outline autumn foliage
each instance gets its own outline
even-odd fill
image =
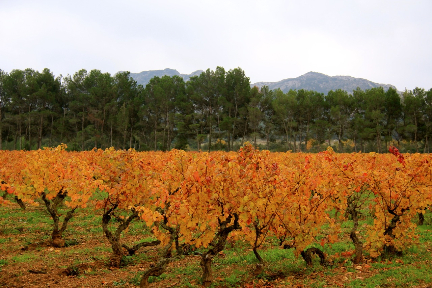
[[[142,152],[108,149],[83,152],[67,152],[64,146],[30,152],[0,151],[0,177],[3,194],[0,205],[12,205],[10,194],[30,205],[45,204],[54,221],[53,240],[62,238],[62,234],[73,213],[83,207],[90,206],[103,213],[102,223],[105,235],[113,247],[113,265],[118,266],[127,245],[121,242],[121,234],[132,221],[144,221],[157,239],[154,243],[165,247],[164,258],[168,259],[182,253],[185,247],[200,249],[203,284],[207,286],[212,282],[212,258],[223,250],[228,240],[241,240],[249,242],[259,263],[265,262],[259,251],[261,245],[271,237],[278,240],[281,247],[292,248],[308,262],[311,252],[319,254],[321,250],[307,250],[312,244],[318,247],[337,242],[341,232],[340,224],[347,219],[355,221],[350,236],[355,246],[355,262],[361,263],[364,253],[373,258],[383,253],[397,253],[415,243],[415,216],[432,204],[431,185],[432,181],[431,156],[424,154],[402,154],[392,146],[389,154],[364,153],[338,154],[331,149],[318,154],[288,153],[272,153],[255,149],[248,143],[237,152],[188,152],[177,150],[166,152]],[[365,209],[374,217],[373,224],[369,225],[364,240],[357,235],[358,221]],[[70,210],[70,218],[60,226],[56,206],[61,203]],[[119,225],[113,230],[108,228],[114,217]],[[326,256],[320,254],[324,265]]]

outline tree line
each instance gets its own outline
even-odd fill
[[[249,79],[240,67],[227,71],[221,66],[213,70],[209,69],[186,82],[179,76],[155,77],[144,87],[131,78],[129,72],[120,72],[114,75],[96,70],[81,70],[72,75],[56,77],[47,67],[41,72],[31,69],[6,71],[0,70],[0,149],[19,150],[31,150],[67,142],[69,149],[79,151],[100,148],[114,147],[119,149],[154,150],[186,149],[199,150],[237,150],[246,141],[251,141],[255,146],[276,151],[321,151],[330,145],[338,152],[385,152],[390,145],[394,145],[404,152],[430,152],[430,140],[432,133],[432,89],[417,88],[400,93],[392,87],[386,91],[381,87],[363,90],[359,88],[351,92],[340,90],[330,91],[325,95],[316,91],[302,90],[291,90],[285,93],[279,89],[271,90],[267,87],[252,87]]]

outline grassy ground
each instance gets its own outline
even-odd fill
[[[110,245],[102,233],[101,214],[96,214],[91,210],[80,210],[72,220],[64,235],[66,242],[66,248],[52,248],[49,243],[51,226],[52,221],[43,206],[29,207],[24,211],[14,206],[9,207],[0,207],[0,287],[138,287],[142,273],[158,258],[158,247],[142,248],[136,255],[125,257],[123,267],[113,270],[107,265],[111,250]],[[278,247],[277,242],[270,239],[260,251],[266,263],[264,272],[258,275],[254,273],[257,262],[249,245],[243,242],[229,243],[225,251],[216,257],[213,263],[215,280],[212,287],[432,287],[432,214],[427,214],[425,225],[418,227],[419,244],[406,250],[402,256],[388,259],[380,258],[373,261],[367,258],[364,264],[354,265],[351,260],[340,255],[344,252],[354,249],[347,234],[352,224],[348,220],[344,225],[344,233],[340,235],[341,242],[324,246],[324,252],[333,262],[332,267],[321,267],[316,259],[313,267],[306,267],[304,259],[295,256],[292,249],[285,250]],[[199,265],[200,257],[192,255],[183,257],[169,265],[167,271],[159,277],[150,277],[152,287],[200,287],[201,269]],[[141,222],[133,222],[124,237],[124,243],[133,244],[145,239],[152,240],[151,235]],[[365,223],[372,219],[364,219]]]

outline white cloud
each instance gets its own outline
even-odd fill
[[[243,68],[252,81],[275,81],[300,75],[309,71],[314,71],[332,75],[348,75],[365,78],[377,82],[396,85],[398,89],[419,87],[432,88],[430,66],[431,68],[432,35],[429,30],[432,25],[432,20],[428,15],[432,8],[432,2],[427,0],[403,1],[337,1],[242,1],[200,1],[196,0],[176,1],[47,1],[0,1],[0,69],[6,70],[32,68],[40,70],[45,67],[49,68],[56,74],[70,74],[82,69],[98,69],[112,73],[127,70],[133,72],[169,68],[177,69],[181,73],[222,66],[227,70],[237,67]]]

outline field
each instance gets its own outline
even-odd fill
[[[393,146],[387,154],[366,153],[339,154],[330,149],[318,154],[294,153],[272,153],[255,149],[252,145],[247,144],[237,152],[188,152],[177,150],[166,152],[141,152],[110,149],[81,152],[67,152],[64,146],[34,151],[0,151],[0,251],[0,286],[9,287],[301,287],[432,287],[432,213],[432,156],[428,154],[402,154]]]
[[[157,257],[156,247],[143,248],[135,255],[126,257],[120,268],[110,268],[109,261],[111,246],[103,235],[100,221],[102,215],[95,215],[93,211],[81,210],[70,223],[70,227],[65,231],[66,248],[55,248],[50,245],[51,219],[43,207],[28,207],[25,212],[17,206],[0,208],[0,287],[138,287],[141,275]],[[340,256],[345,252],[353,250],[353,246],[348,236],[352,221],[346,221],[340,237],[341,242],[331,245],[326,244],[323,250],[330,257],[337,255],[332,266],[321,267],[315,258],[313,267],[307,267],[301,256],[296,257],[291,249],[281,249],[275,241],[268,240],[262,249],[262,256],[266,262],[264,271],[258,275],[253,274],[257,263],[250,245],[244,242],[228,243],[227,248],[214,259],[215,272],[213,287],[431,287],[432,279],[432,215],[428,213],[424,225],[418,227],[419,244],[406,250],[402,256],[386,258],[381,257],[372,261],[367,257],[364,264],[354,265],[349,257]],[[151,278],[151,287],[201,287],[200,282],[201,270],[198,255],[183,256],[169,265],[166,272],[159,277]],[[141,221],[137,221],[132,223],[124,238],[124,243],[130,243],[146,237],[151,241],[152,237]],[[360,222],[365,223],[371,219],[365,219]]]

